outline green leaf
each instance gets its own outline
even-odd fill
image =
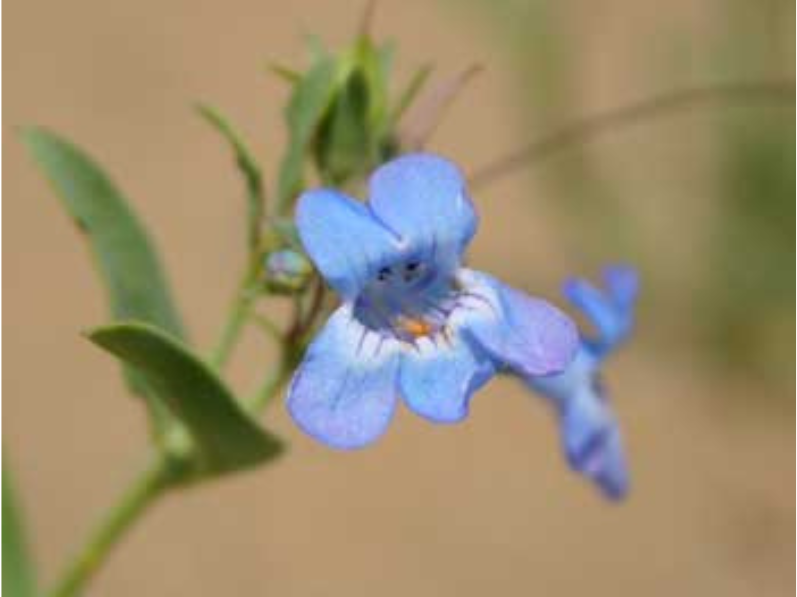
[[[260,237],[260,231],[264,210],[265,198],[261,171],[255,160],[243,141],[241,136],[218,110],[210,106],[201,104],[196,107],[200,115],[224,137],[232,148],[236,163],[244,179],[247,191],[247,227],[249,248],[251,253],[255,253],[258,248]]]
[[[226,386],[208,366],[177,340],[158,329],[140,322],[124,322],[94,329],[87,335],[91,340],[139,371],[167,404],[175,417],[183,423],[193,438],[205,471],[219,473],[249,467],[275,457],[280,453],[282,444],[276,437],[259,427],[242,409]]]
[[[319,60],[295,86],[285,114],[289,130],[289,141],[288,148],[281,164],[278,182],[278,212],[283,213],[302,189],[304,181],[304,161],[314,134],[319,124],[331,105],[336,75],[334,60],[325,58]]]
[[[97,164],[78,148],[54,134],[40,128],[31,127],[22,130],[22,138],[37,164],[48,178],[64,207],[86,239],[105,287],[112,315],[116,319],[134,319],[148,322],[178,337],[184,337],[184,329],[173,301],[155,249],[143,225],[134,214],[127,201]],[[161,406],[150,395],[140,377],[126,371],[126,379],[132,391],[147,398],[156,428],[162,428],[165,423]]]
[[[299,82],[302,77],[301,73],[279,63],[270,62],[267,65],[268,70],[287,83],[293,85]]]
[[[354,47],[354,54],[355,70],[361,72],[365,79],[368,97],[367,116],[370,128],[375,129],[371,136],[379,136],[385,134],[388,114],[389,84],[395,53],[395,45],[389,41],[378,47],[373,42],[368,35],[359,37]]]
[[[4,464],[2,474],[2,565],[3,569],[2,580],[2,592],[11,597],[32,597],[35,593],[35,578],[33,565],[29,554],[22,515],[16,494],[13,489],[10,474]]]
[[[347,180],[368,169],[374,156],[371,134],[372,130],[367,119],[370,98],[367,80],[362,71],[354,70],[336,94],[329,116],[325,118],[313,146],[314,156],[324,175],[329,178],[324,181],[334,185],[343,185]]]

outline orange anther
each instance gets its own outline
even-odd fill
[[[397,322],[400,328],[407,333],[416,338],[430,335],[433,330],[432,326],[427,322],[421,319],[402,318]]]

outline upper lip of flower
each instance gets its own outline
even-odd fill
[[[299,234],[306,251],[325,279],[343,297],[343,303],[310,347],[289,391],[288,407],[300,427],[329,445],[341,448],[361,447],[379,436],[391,418],[397,390],[413,411],[435,421],[454,422],[465,417],[471,393],[491,378],[497,368],[510,367],[529,375],[560,372],[574,355],[578,340],[574,323],[551,305],[510,289],[485,274],[461,268],[461,256],[476,231],[478,218],[465,189],[464,178],[450,161],[428,154],[405,155],[379,168],[371,177],[369,203],[361,203],[331,189],[308,190],[299,200],[296,215]]]
[[[304,194],[298,203],[296,219],[302,241],[308,253],[329,284],[345,299],[354,299],[367,284],[373,282],[386,269],[390,270],[403,263],[428,262],[440,276],[456,271],[461,254],[476,231],[478,221],[473,205],[465,192],[463,179],[454,165],[439,157],[426,154],[416,154],[397,159],[377,170],[369,180],[370,196],[368,204],[357,202],[331,189],[319,189]]]
[[[419,337],[447,335],[447,318],[458,305],[456,296],[458,288],[455,276],[462,253],[477,229],[477,217],[458,171],[451,163],[432,155],[418,154],[397,161],[376,171],[370,180],[371,196],[368,204],[352,204],[351,200],[328,189],[323,197],[313,200],[317,195],[307,195],[300,200],[297,215],[300,234],[309,253],[329,282],[344,298],[354,303],[353,315],[368,329],[411,344]],[[331,208],[334,203],[345,205],[352,219],[357,219],[362,235],[351,239],[354,244],[362,241],[363,254],[358,263],[349,255],[343,260],[350,276],[340,276],[340,262],[330,259],[329,250],[348,252],[347,246],[329,247],[313,231],[323,208]],[[412,197],[411,205],[398,203],[396,196]],[[435,185],[427,184],[431,174]]]
[[[564,295],[574,307],[581,311],[592,324],[596,332],[595,336],[586,339],[587,345],[598,361],[602,360],[626,339],[633,325],[634,309],[639,287],[638,274],[634,268],[626,265],[614,264],[603,269],[603,288],[595,287],[587,280],[576,278],[566,281],[563,290]]]

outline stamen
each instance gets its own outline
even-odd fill
[[[385,341],[385,336],[381,335],[378,335],[378,342],[375,349],[374,353],[374,357],[376,358],[380,355],[382,347]]]
[[[375,322],[380,328],[382,330],[392,333],[393,329],[389,314],[384,311],[375,305],[369,310],[369,314],[374,316]]]
[[[470,291],[460,291],[458,298],[473,298],[486,305],[490,308],[494,315],[498,315],[495,305],[486,297],[480,294]],[[460,302],[459,304],[464,307],[468,306]]]
[[[477,303],[486,304],[494,313],[498,310],[488,297],[471,291],[453,276],[445,280],[428,260],[412,257],[405,261],[385,265],[378,269],[372,286],[366,288],[358,304],[359,313],[358,318],[368,331],[376,334],[379,340],[376,350],[378,354],[383,340],[397,340],[418,349],[417,341],[426,338],[436,345],[440,343],[452,345],[454,333],[448,325],[449,319],[457,309],[478,310],[483,307]],[[438,248],[437,239],[433,239],[431,247],[432,263]],[[372,349],[361,348],[370,340],[362,337],[358,351]]]
[[[449,347],[453,347],[453,337],[451,328],[448,325],[444,325],[441,329],[440,334],[448,345]]]
[[[450,315],[454,308],[448,310],[438,305],[430,299],[421,297],[422,302],[425,307],[430,310],[436,312],[444,318],[446,318]]]
[[[396,320],[398,328],[415,338],[418,338],[431,335],[434,330],[430,323],[422,319],[409,318],[401,316]]]
[[[369,331],[364,325],[363,327],[363,331],[358,343],[356,350],[356,355],[359,356],[361,352],[365,340],[367,335],[368,335]]]

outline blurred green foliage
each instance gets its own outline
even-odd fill
[[[742,367],[768,382],[791,383],[794,358],[793,337],[794,329],[795,257],[794,250],[795,228],[795,184],[794,171],[795,155],[793,114],[757,114],[754,119],[729,118],[720,131],[722,141],[719,159],[718,192],[723,205],[717,225],[713,233],[710,275],[706,290],[710,317],[706,320],[711,349],[729,369]],[[792,118],[791,126],[783,126]]]
[[[710,275],[706,290],[709,346],[728,370],[742,368],[766,382],[792,385],[794,360],[795,224],[795,123],[793,105],[761,110],[738,110],[721,119],[716,127],[717,153],[716,187],[719,219],[713,231]],[[728,0],[724,21],[717,35],[715,67],[727,76],[767,78],[793,77],[794,3],[781,0],[767,0],[754,7],[740,0]]]
[[[23,515],[16,493],[12,484],[11,474],[6,463],[4,462],[2,476],[2,592],[11,597],[33,597],[36,592],[33,566],[29,555]]]

